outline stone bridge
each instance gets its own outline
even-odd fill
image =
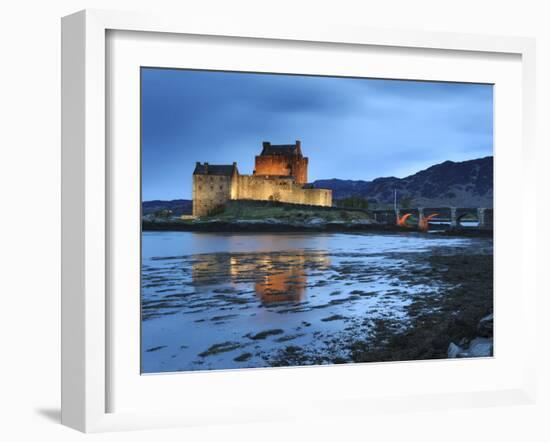
[[[467,208],[445,207],[437,207],[435,208],[418,208],[390,210],[370,210],[368,211],[376,221],[410,227],[416,226],[421,230],[427,230],[429,222],[436,224],[447,224],[452,228],[459,228],[465,220],[478,222],[477,228],[491,230],[493,229],[493,209],[485,208]]]

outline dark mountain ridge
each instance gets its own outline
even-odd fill
[[[435,165],[404,178],[388,177],[378,178],[372,181],[330,179],[326,180],[318,180],[313,183],[315,188],[327,188],[333,190],[333,201],[352,196],[358,196],[379,204],[393,204],[396,189],[398,201],[406,205],[422,207],[438,206],[473,207],[493,207],[493,156],[488,157],[460,162],[448,161]]]

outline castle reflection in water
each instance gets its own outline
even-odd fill
[[[264,303],[297,302],[303,300],[307,293],[309,273],[325,270],[331,265],[330,257],[327,252],[298,250],[294,251],[263,253],[219,253],[192,255],[192,276],[193,284],[198,287],[207,287],[231,284],[232,287],[213,291],[230,294],[252,287],[260,300]]]

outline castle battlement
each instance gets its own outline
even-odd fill
[[[231,165],[217,165],[197,162],[193,175],[193,215],[198,217],[207,215],[230,200],[253,200],[278,201],[291,203],[324,206],[332,206],[332,191],[327,189],[316,189],[307,184],[307,178],[308,158],[302,155],[301,143],[298,139],[295,144],[285,145],[273,145],[269,142],[262,142],[262,152],[255,157],[255,168],[252,175],[241,175],[238,170],[236,161]]]

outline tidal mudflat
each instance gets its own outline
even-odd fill
[[[262,234],[232,234],[181,232],[144,232],[142,238],[142,372],[147,373],[378,361],[438,358],[445,357],[450,341],[474,337],[476,324],[488,312],[492,312],[492,240],[488,238],[457,238],[415,233],[391,234],[300,233]]]

